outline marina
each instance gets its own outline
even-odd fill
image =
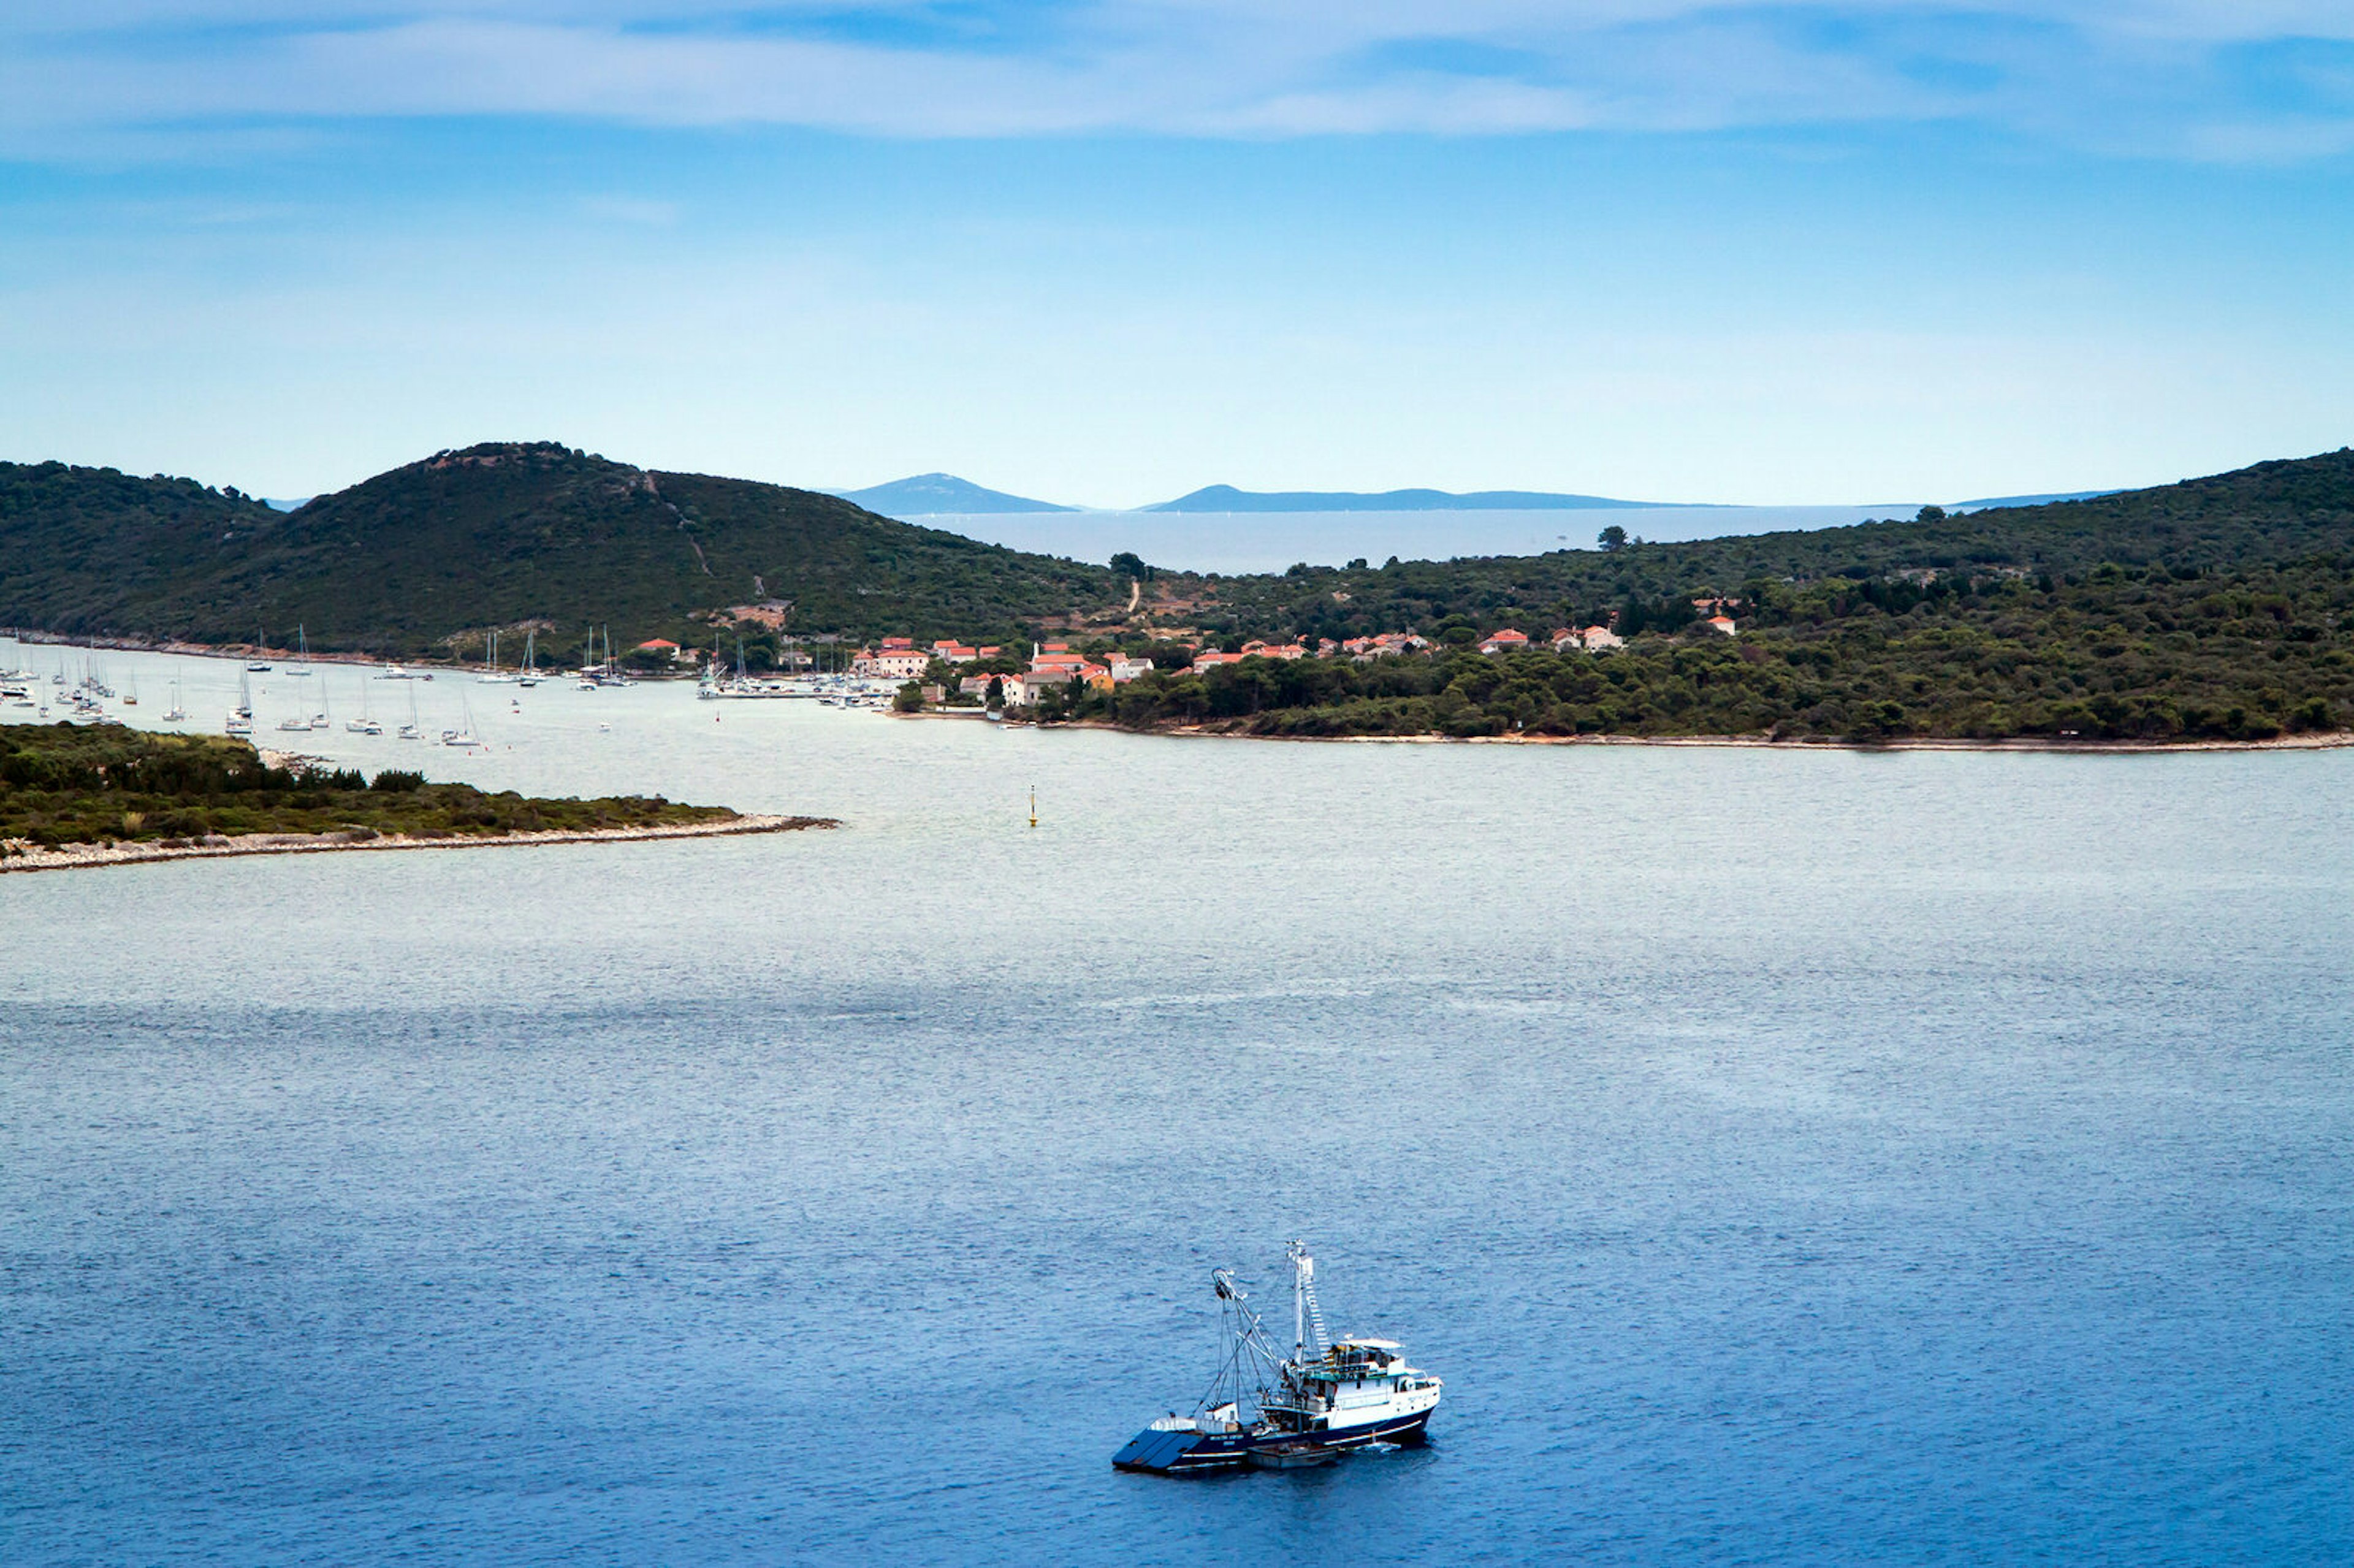
[[[0,714],[18,720],[130,724],[136,727],[185,731],[194,712],[222,711],[219,733],[250,739],[259,730],[282,749],[335,757],[343,766],[394,766],[398,743],[417,741],[461,751],[531,747],[546,734],[567,731],[575,717],[590,713],[603,734],[630,710],[587,698],[615,696],[666,712],[680,699],[800,697],[816,708],[874,715],[888,709],[890,684],[837,675],[785,680],[638,680],[599,661],[573,683],[510,673],[489,683],[512,689],[504,706],[477,715],[466,692],[477,681],[435,681],[436,671],[418,667],[314,659],[304,650],[300,667],[257,668],[266,662],[236,655],[78,649],[53,643],[21,643],[0,636]],[[141,710],[133,696],[142,679],[174,694],[168,708]],[[382,683],[393,683],[395,711],[408,715],[389,732],[375,712]],[[128,683],[120,698],[106,673],[119,670]],[[36,665],[51,668],[48,702]],[[339,726],[333,717],[339,701],[346,716]],[[345,737],[331,745],[325,737],[332,729]],[[364,743],[386,742],[380,752]]]

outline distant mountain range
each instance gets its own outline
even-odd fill
[[[1379,493],[1339,492],[1252,492],[1217,483],[1169,501],[1135,509],[1142,513],[1198,514],[1631,510],[1717,506],[1735,510],[1734,504],[1649,502],[1566,493],[1505,491],[1456,493],[1416,487]],[[1028,513],[1074,513],[1088,509],[994,491],[950,474],[934,472],[858,490],[823,490],[885,517],[914,517]],[[2115,492],[2094,490],[1980,498],[1946,503],[1948,511],[1974,511],[2096,498]],[[299,503],[271,503],[285,508]]]
[[[881,515],[892,517],[1017,513],[1069,513],[1079,508],[1015,495],[983,487],[948,473],[932,472],[863,489],[825,491]]]
[[[1406,489],[1380,493],[1325,492],[1254,493],[1222,484],[1208,486],[1174,500],[1141,508],[1152,513],[1295,513],[1628,509],[1675,505],[1571,493],[1502,491],[1455,493],[1431,489]]]
[[[1946,503],[1948,511],[1969,511],[2047,504],[2059,502],[2090,500],[2119,493],[2110,490],[2092,490],[2072,493],[2050,493],[1974,499]]]

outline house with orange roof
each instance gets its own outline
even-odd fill
[[[930,661],[929,653],[914,648],[910,640],[901,639],[896,648],[888,639],[879,650],[861,650],[853,657],[851,673],[857,678],[910,680],[923,674]]]
[[[1479,643],[1479,652],[1490,655],[1526,649],[1530,639],[1516,630],[1507,628],[1495,632]]]

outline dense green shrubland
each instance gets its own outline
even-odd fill
[[[481,791],[466,785],[429,783],[418,773],[387,769],[370,781],[356,771],[270,767],[247,742],[226,737],[155,735],[120,727],[58,726],[0,726],[0,841],[19,840],[43,845],[79,842],[196,841],[208,836],[266,833],[461,837],[525,832],[641,827],[733,819],[732,810],[673,804],[657,797],[548,800]]]
[[[2237,571],[2108,565],[2061,578],[1961,568],[1918,579],[1743,584],[1738,638],[1691,625],[1637,632],[1625,649],[1596,654],[1533,651],[1490,658],[1464,648],[1359,663],[1339,659],[1250,660],[1202,672],[1159,673],[1114,690],[1044,705],[1044,716],[1102,720],[1140,728],[1198,724],[1262,735],[1769,735],[1776,737],[1903,738],[2253,739],[2344,726],[2354,715],[2354,574],[2334,556]]]

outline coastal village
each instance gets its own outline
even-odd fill
[[[1091,654],[1062,641],[1034,643],[1026,662],[1000,645],[972,645],[945,638],[919,647],[912,637],[889,637],[854,652],[848,665],[852,677],[881,682],[918,683],[939,663],[951,669],[986,663],[987,671],[959,676],[953,691],[939,682],[919,688],[925,704],[967,706],[995,702],[1008,707],[1030,707],[1049,691],[1079,687],[1108,691],[1156,672],[1154,659],[1102,648]],[[1250,640],[1233,649],[1178,642],[1184,661],[1173,668],[1201,672],[1249,660],[1341,659],[1361,663],[1433,652],[1440,645],[1414,631],[1394,631],[1341,640],[1320,639],[1315,644]],[[1625,646],[1613,612],[1607,623],[1558,628],[1541,640],[1509,626],[1488,633],[1469,644],[1488,657],[1546,649],[1557,654],[1603,654]],[[1725,637],[1737,636],[1736,599],[1710,597],[1691,600],[1701,628]]]

